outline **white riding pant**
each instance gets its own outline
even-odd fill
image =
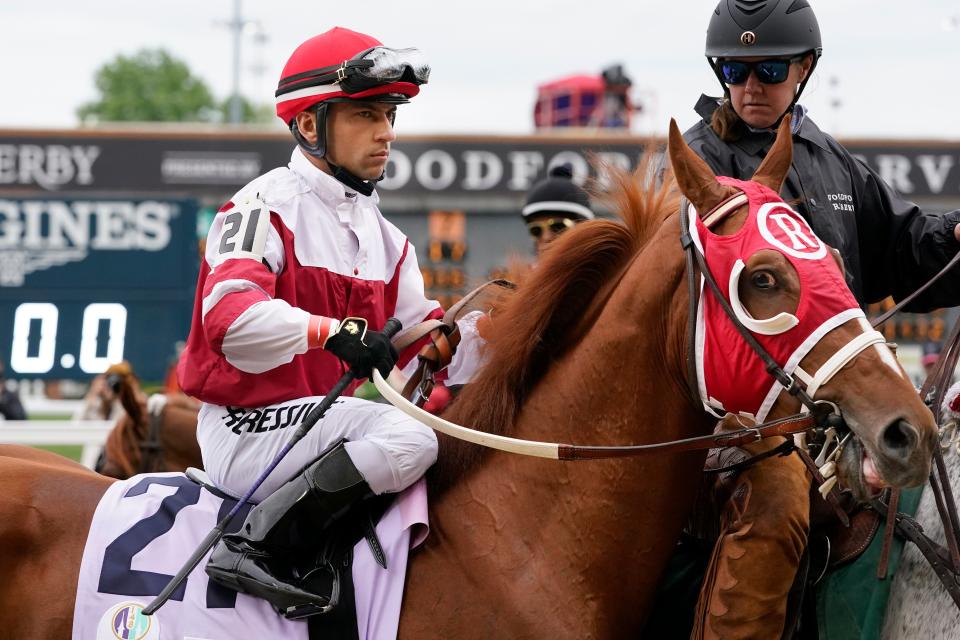
[[[416,482],[436,460],[438,447],[436,436],[432,430],[394,407],[352,397],[340,397],[313,427],[289,452],[254,494],[252,500],[258,502],[275,491],[337,441],[347,438],[346,451],[373,491],[378,494],[398,492]],[[197,433],[205,470],[215,485],[235,498],[243,496],[289,440],[309,412],[322,400],[323,396],[312,396],[252,409],[244,409],[203,404],[199,413]]]

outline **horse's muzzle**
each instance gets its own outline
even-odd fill
[[[885,482],[896,487],[907,487],[921,485],[929,475],[935,438],[923,438],[920,430],[908,421],[900,418],[887,425],[882,431],[876,443],[874,462]]]

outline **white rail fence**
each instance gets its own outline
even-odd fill
[[[46,421],[38,420],[16,421],[0,421],[0,444],[41,445],[81,445],[83,448],[80,462],[92,470],[108,434],[115,424],[111,421]]]

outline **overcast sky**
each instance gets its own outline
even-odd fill
[[[244,38],[241,92],[251,100],[270,103],[281,68],[292,50],[305,39],[338,24],[372,34],[389,46],[421,48],[433,66],[431,81],[412,104],[401,108],[398,133],[458,133],[525,134],[533,131],[532,110],[537,85],[573,73],[597,73],[610,63],[622,63],[634,81],[634,98],[648,106],[633,132],[663,134],[671,115],[685,128],[696,120],[691,107],[701,92],[718,92],[716,80],[702,57],[705,29],[716,0],[488,0],[477,2],[408,0],[389,2],[243,0],[243,17],[259,25],[267,41],[258,43],[251,34]],[[0,5],[4,42],[0,74],[0,127],[74,127],[77,106],[96,97],[93,80],[96,69],[119,53],[130,54],[143,47],[163,47],[186,62],[222,98],[231,92],[232,34],[223,24],[232,17],[234,0],[164,0],[152,3],[111,0],[21,2],[8,0]],[[802,99],[822,128],[839,137],[960,139],[960,1],[950,0],[810,0],[820,20],[825,54]]]

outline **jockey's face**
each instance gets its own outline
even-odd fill
[[[374,180],[382,175],[389,156],[390,145],[396,138],[393,127],[396,110],[396,105],[377,102],[331,103],[327,112],[327,147],[326,156],[333,163],[342,167],[351,173],[365,180]]]
[[[790,64],[788,76],[785,81],[775,84],[765,84],[760,81],[755,72],[751,71],[746,81],[740,84],[728,85],[732,104],[735,111],[746,124],[757,129],[766,129],[774,126],[790,105],[793,100],[799,85],[809,72],[812,62],[812,56],[807,56],[801,61]],[[764,59],[755,57],[736,58],[744,62],[754,62]]]

